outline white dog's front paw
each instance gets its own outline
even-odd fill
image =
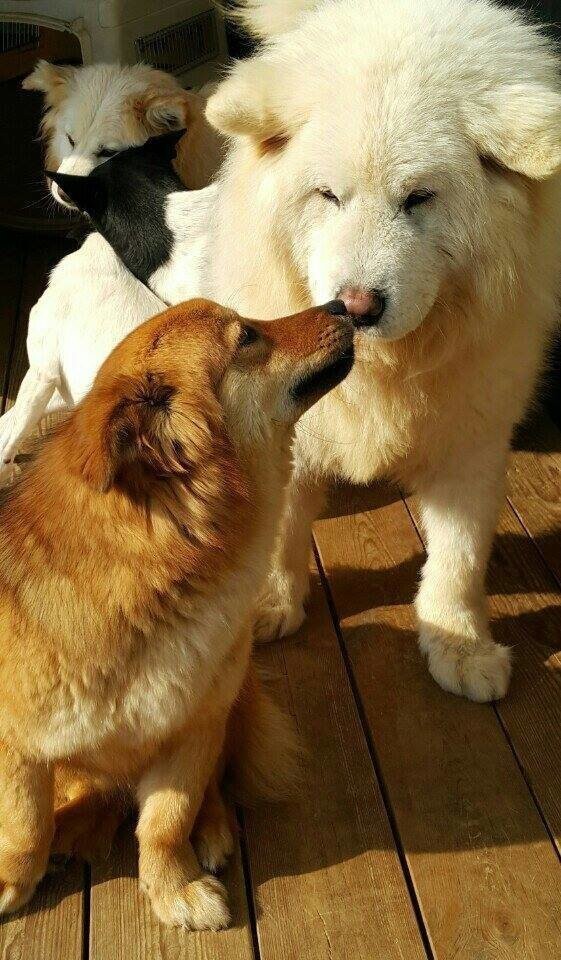
[[[21,469],[14,461],[4,462],[0,462],[0,488],[11,485],[20,473]]]
[[[457,695],[461,695],[478,702],[487,702],[500,699],[506,695],[512,670],[510,649],[489,640],[465,643],[459,638],[440,636],[433,630],[421,629],[420,642],[421,649],[427,656],[430,673],[443,689]]]
[[[254,627],[254,638],[257,643],[264,643],[295,633],[305,620],[305,612],[303,603],[294,601],[289,593],[268,590],[261,598],[257,606]]]

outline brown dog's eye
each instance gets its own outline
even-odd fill
[[[317,192],[324,198],[340,207],[340,200],[330,189],[326,188],[320,188]]]
[[[256,330],[248,326],[243,326],[241,330],[240,335],[238,341],[238,347],[243,348],[249,346],[254,343],[260,338]]]
[[[414,207],[424,204],[434,198],[435,194],[431,191],[421,189],[410,193],[403,202],[402,207],[406,213],[410,212]]]
[[[70,146],[73,148],[75,147],[75,142],[71,136],[67,133],[66,135]]]

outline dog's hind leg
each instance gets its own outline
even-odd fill
[[[22,382],[14,405],[0,420],[0,481],[8,472],[9,466],[13,461],[19,446],[31,433],[47,410],[54,393],[58,386],[58,377],[54,375],[49,375],[32,366],[27,372]]]
[[[216,873],[223,869],[234,848],[234,839],[235,821],[233,815],[229,811],[222,797],[217,779],[215,774],[208,784],[203,801],[192,832],[191,841],[202,868],[212,873]]]
[[[30,900],[39,881],[45,874],[54,825],[53,770],[48,764],[32,762],[4,743],[0,743],[0,915],[15,911]]]
[[[103,791],[94,784],[90,785],[84,784],[86,789],[72,797],[69,801],[55,810],[55,831],[51,849],[51,857],[56,858],[78,857],[90,862],[108,858],[116,832],[132,808],[132,801],[120,792]]]

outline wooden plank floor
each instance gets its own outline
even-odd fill
[[[299,635],[258,652],[279,698],[292,713],[310,751],[299,801],[240,812],[239,847],[225,879],[231,894],[234,923],[228,933],[203,935],[165,929],[156,922],[136,884],[136,849],[129,829],[123,831],[109,860],[88,869],[76,864],[43,883],[29,910],[0,924],[0,960],[344,960],[559,960],[561,947],[561,432],[543,416],[519,441],[511,459],[509,486],[489,574],[489,599],[495,636],[515,649],[515,674],[508,697],[497,706],[472,704],[443,693],[429,677],[416,646],[412,600],[424,549],[416,502],[389,485],[338,490],[327,517],[316,524],[309,619]],[[25,334],[28,310],[44,286],[46,272],[67,247],[59,241],[4,235],[0,267],[0,388],[3,407],[12,405],[25,368]]]

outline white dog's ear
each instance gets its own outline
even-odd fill
[[[134,108],[139,119],[150,135],[157,135],[174,130],[182,130],[189,126],[195,117],[202,111],[197,97],[188,91],[178,90],[172,93],[155,90],[147,92],[135,101]]]
[[[26,90],[35,90],[44,93],[48,104],[52,106],[60,102],[66,94],[66,89],[69,82],[74,76],[76,68],[71,66],[58,65],[52,64],[45,60],[39,60],[34,69],[22,82],[22,88]]]
[[[248,137],[260,145],[263,150],[278,148],[288,140],[292,132],[288,127],[276,93],[281,88],[277,76],[277,66],[261,58],[239,62],[229,77],[221,83],[214,94],[209,98],[206,108],[206,116],[211,125],[227,136],[234,137]]]
[[[469,133],[476,144],[480,155],[494,160],[504,167],[532,179],[545,179],[561,168],[561,94],[545,86],[521,83],[504,85],[492,90],[484,98],[468,106],[467,124]]]
[[[227,14],[233,19],[242,23],[246,30],[259,39],[264,40],[283,33],[289,32],[294,26],[302,14],[318,5],[320,0],[235,0],[234,7],[230,3],[227,8]]]

